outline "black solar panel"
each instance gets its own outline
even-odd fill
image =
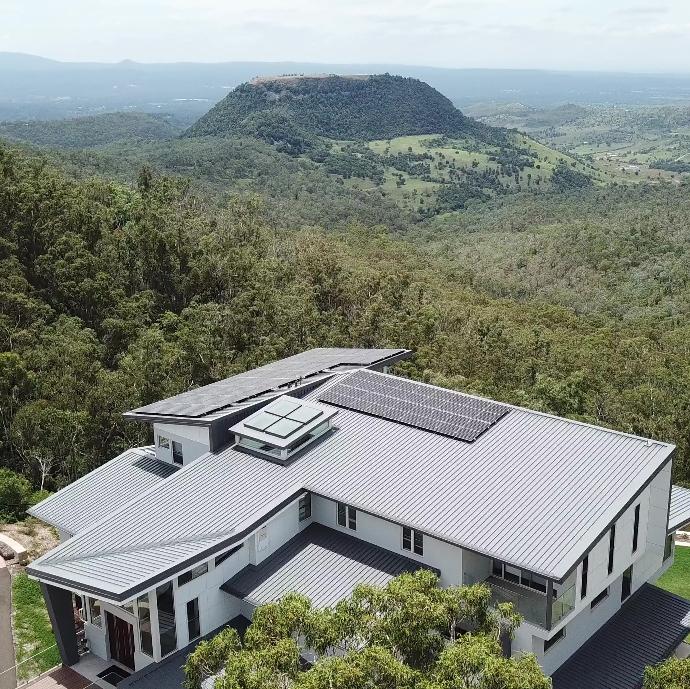
[[[473,441],[511,410],[506,406],[492,401],[475,398],[465,394],[433,387],[400,378],[390,377],[364,370],[355,372],[322,393],[319,399],[324,402],[469,442]]]
[[[186,416],[202,416],[224,408],[229,405],[281,387],[318,373],[334,366],[344,365],[371,365],[377,362],[405,351],[394,349],[367,349],[321,348],[307,351],[266,365],[212,384],[188,391],[164,400],[153,403],[135,410],[139,413]]]

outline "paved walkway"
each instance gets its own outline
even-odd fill
[[[4,560],[0,555],[0,689],[15,689],[16,685],[15,661],[11,620],[11,579],[9,571],[6,566]]]
[[[26,689],[84,689],[95,686],[90,681],[81,675],[67,667],[61,667],[36,680],[28,685],[26,685]]]

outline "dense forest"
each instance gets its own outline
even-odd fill
[[[542,207],[529,194],[491,201],[481,224],[476,211],[455,213],[394,233],[371,222],[329,222],[327,213],[318,227],[299,221],[291,227],[271,221],[276,209],[255,195],[239,195],[220,203],[182,180],[141,167],[134,183],[93,178],[75,179],[43,156],[2,145],[0,149],[0,419],[0,463],[28,475],[35,486],[56,489],[133,444],[147,442],[146,430],[120,418],[125,410],[313,346],[390,346],[414,348],[417,357],[401,366],[401,374],[677,443],[676,480],[690,481],[689,327],[683,315],[682,267],[688,259],[681,231],[687,211],[666,188],[649,188],[642,202],[620,190],[581,189],[559,194]],[[557,226],[543,266],[510,266],[508,246],[493,270],[483,268],[491,251],[482,252],[482,242],[501,244],[500,231],[527,239],[535,208],[543,208],[533,219]],[[625,315],[612,308],[627,283],[641,286]],[[555,297],[563,274],[579,287],[576,305]],[[598,286],[597,295],[610,295],[610,306],[588,308],[588,281]],[[669,276],[661,293],[651,295],[656,261]],[[520,250],[526,259],[542,252],[526,240]],[[534,272],[533,283],[521,294],[516,283]],[[313,197],[328,207],[328,192],[313,188]],[[635,251],[647,250],[652,260],[634,262]],[[613,236],[618,243],[612,251],[606,249]],[[467,253],[473,243],[480,257]]]

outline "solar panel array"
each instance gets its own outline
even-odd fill
[[[436,388],[400,378],[384,376],[370,371],[362,370],[348,376],[328,389],[319,397],[320,401],[465,441],[472,442],[510,411],[510,407],[491,401],[477,398],[457,392]]]
[[[198,417],[220,410],[232,404],[290,384],[335,366],[348,364],[366,366],[406,351],[401,349],[372,349],[316,348],[266,365],[252,370],[136,409],[135,413]]]

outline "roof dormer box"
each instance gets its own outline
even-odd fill
[[[314,441],[332,428],[332,418],[338,413],[336,409],[284,395],[233,426],[230,430],[235,436],[237,446],[283,464],[296,453]]]

